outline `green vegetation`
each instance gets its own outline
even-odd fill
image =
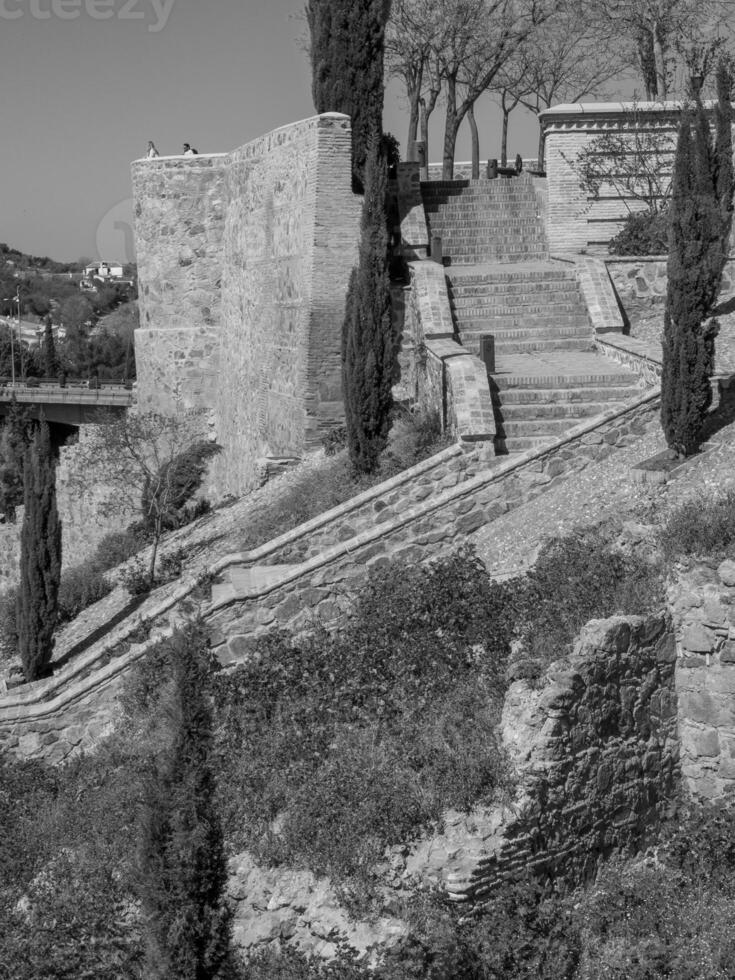
[[[392,393],[398,349],[398,340],[392,325],[388,257],[389,238],[385,206],[387,182],[385,160],[379,155],[377,142],[372,142],[369,149],[365,175],[365,195],[363,204],[358,265],[352,274],[348,290],[342,337],[342,384],[344,395],[348,450],[352,464],[358,472],[369,473],[375,469],[380,455],[386,444],[391,421]]]
[[[175,636],[168,647],[173,667],[173,688],[166,698],[171,731],[163,749],[156,747],[150,776],[146,782],[138,858],[138,890],[141,900],[146,949],[145,975],[153,980],[201,980],[218,977],[229,959],[229,914],[224,898],[227,871],[221,826],[214,794],[215,784],[211,768],[212,720],[208,691],[207,639],[201,626],[194,623]]]
[[[316,469],[304,471],[284,492],[265,504],[259,504],[249,519],[246,535],[239,540],[238,549],[250,550],[304,523],[438,452],[449,444],[448,437],[442,435],[438,415],[430,412],[409,413],[398,409],[394,414],[395,419],[377,469],[371,474],[355,473],[344,448],[345,434],[343,428],[331,433],[325,439],[325,452],[331,457]]]
[[[668,565],[680,558],[690,556],[735,557],[735,490],[730,490],[718,496],[702,493],[681,504],[668,515],[658,531],[658,542],[665,561]]]
[[[664,601],[662,572],[638,556],[626,556],[615,548],[610,531],[599,527],[584,530],[549,542],[541,549],[534,566],[523,579],[511,588],[511,598],[518,637],[522,642],[523,664],[517,666],[525,676],[539,676],[552,661],[570,653],[572,645],[583,625],[593,618],[603,618],[618,614],[643,615],[660,608]]]
[[[732,79],[723,61],[718,68],[718,100],[715,116],[716,134],[714,144],[706,111],[698,96],[694,106],[683,109],[678,135],[670,210],[671,244],[668,267],[668,283],[664,324],[661,420],[668,447],[681,457],[691,455],[699,446],[704,420],[712,401],[710,380],[714,371],[715,340],[718,330],[717,320],[707,320],[715,304],[729,250],[729,237],[732,221],[733,177],[731,121],[731,101]]]
[[[21,537],[20,578],[17,600],[17,627],[19,651],[26,680],[32,681],[44,676],[48,670],[53,650],[53,635],[58,621],[58,596],[61,571],[61,526],[56,507],[55,464],[48,427],[43,421],[37,428],[31,447],[26,452],[24,463],[24,517]]]
[[[35,426],[30,417],[30,410],[20,406],[14,396],[10,403],[8,414],[0,429],[0,510],[10,520],[15,520],[15,509],[23,503],[23,464],[25,453],[32,440]]]
[[[610,240],[608,247],[609,252],[614,255],[667,255],[669,247],[669,216],[667,211],[648,211],[635,212],[628,215],[620,232]]]

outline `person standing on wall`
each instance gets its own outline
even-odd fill
[[[186,156],[198,155],[198,151],[191,147],[189,143],[183,143],[183,155]]]
[[[159,153],[156,148],[153,142],[149,140],[147,150],[146,157],[150,159],[154,158],[159,157]]]

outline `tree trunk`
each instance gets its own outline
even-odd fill
[[[472,152],[471,154],[472,168],[471,173],[472,179],[479,179],[480,173],[480,164],[479,137],[478,130],[474,113],[474,107],[472,106],[468,109],[467,116],[471,133]]]
[[[661,30],[657,23],[653,29],[653,42],[656,74],[658,91],[661,99],[665,101],[668,96],[668,85],[666,63],[666,52]]]
[[[439,94],[439,90],[434,89],[430,90],[428,101],[422,97],[420,99],[420,129],[421,139],[425,146],[426,150],[426,165],[421,170],[420,175],[420,179],[425,181],[429,179],[428,162],[429,164],[429,118],[435,107]]]
[[[154,535],[152,547],[151,559],[149,567],[149,585],[152,590],[155,580],[155,570],[158,548],[162,532],[162,515],[158,514],[155,519],[154,530]]]
[[[502,120],[501,151],[500,165],[504,168],[507,167],[507,152],[508,134],[510,109],[507,108],[505,101],[505,94],[504,92],[501,100]]]
[[[457,118],[456,95],[456,80],[452,78],[446,78],[446,106],[445,129],[443,149],[442,179],[446,181],[453,178],[456,141],[459,125]]]
[[[539,133],[538,156],[537,169],[542,173],[545,169],[545,133],[541,125]]]

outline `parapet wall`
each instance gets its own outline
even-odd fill
[[[323,431],[342,418],[340,341],[346,291],[351,270],[356,263],[361,202],[351,191],[351,130],[348,116],[330,112],[279,129],[228,154],[139,160],[132,165],[142,325],[136,336],[139,406],[168,413],[200,408],[211,413],[215,437],[225,450],[213,466],[212,495],[240,494],[256,483],[259,457],[296,455],[317,442]]]
[[[633,153],[636,149],[636,134],[641,137],[637,144],[643,155],[656,162],[657,169],[671,169],[681,104],[642,102],[559,105],[540,113],[540,121],[546,136],[546,165],[548,188],[548,237],[551,250],[578,251],[593,247],[603,247],[616,235],[629,211],[641,210],[646,205],[630,196],[622,196],[609,184],[602,184],[598,197],[594,197],[582,187],[578,165],[579,155],[599,137],[607,134],[620,135]],[[654,152],[648,139],[652,134],[657,148]]]
[[[221,154],[189,157],[167,157],[138,161],[132,165],[135,234],[139,281],[140,327],[135,333],[138,403],[142,409],[173,413],[199,407],[213,408],[219,364],[220,282],[224,260],[223,235],[226,210],[226,173],[229,156]]]

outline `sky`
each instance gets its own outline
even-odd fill
[[[0,0],[0,62],[4,94],[0,111],[0,241],[28,253],[70,262],[82,257],[124,261],[133,260],[130,229],[132,225],[130,162],[144,155],[149,138],[163,155],[181,152],[182,142],[189,142],[201,152],[227,152],[279,126],[313,115],[308,58],[304,50],[303,0]],[[536,119],[521,112],[511,118],[510,154],[536,155]],[[391,83],[386,94],[384,128],[399,138],[405,156],[406,108],[398,86]],[[499,123],[488,97],[478,108],[482,158],[499,155]],[[441,108],[432,116],[431,160],[440,159]],[[456,160],[469,159],[469,135],[462,131]]]

